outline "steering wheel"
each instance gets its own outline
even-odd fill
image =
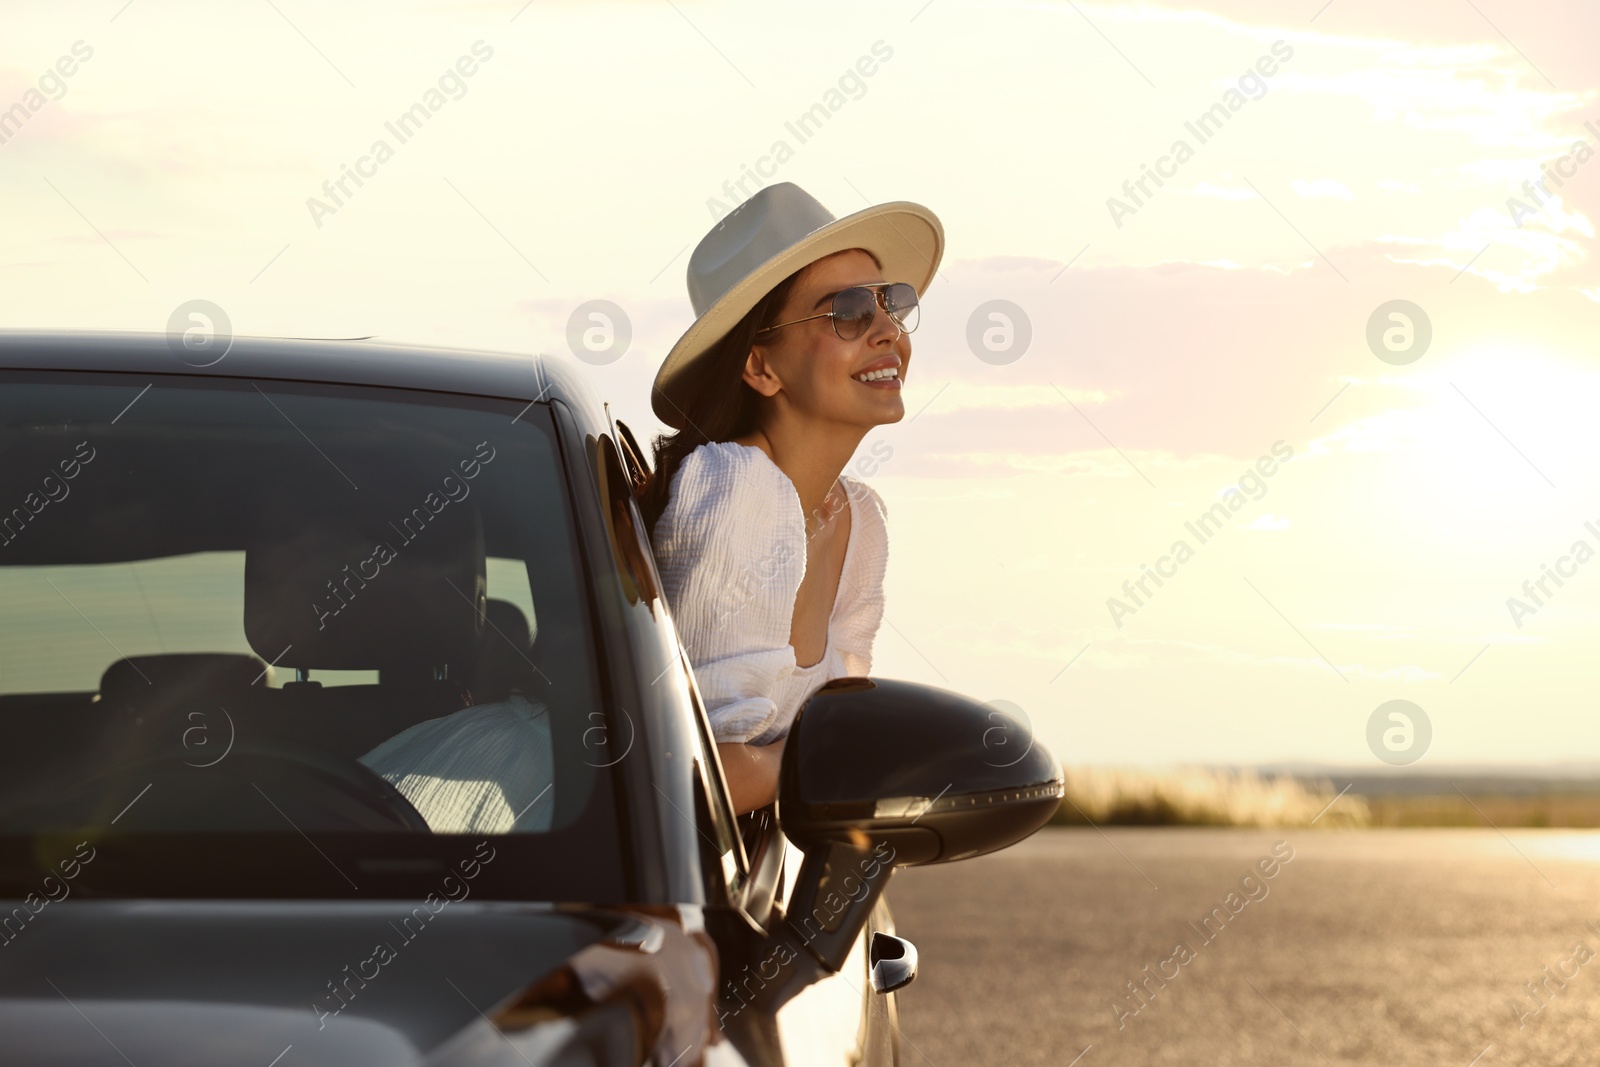
[[[431,828],[410,801],[392,784],[362,763],[288,741],[239,741],[225,756],[208,766],[195,766],[189,753],[167,753],[110,768],[64,789],[54,789],[49,799],[11,808],[0,820],[7,824],[96,826],[114,822],[124,831],[248,832],[293,829],[300,832],[405,830],[429,833]]]

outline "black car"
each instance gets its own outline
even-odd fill
[[[1061,798],[1061,768],[1015,717],[941,689],[882,679],[838,679],[811,696],[792,728],[776,806],[735,819],[697,688],[665,602],[634,494],[647,472],[638,446],[569,363],[539,357],[342,342],[242,338],[203,362],[164,335],[0,332],[0,1062],[177,1065],[886,1064],[900,1061],[893,990],[916,975],[915,949],[895,935],[882,890],[896,866],[964,858],[1008,845],[1039,828]]]

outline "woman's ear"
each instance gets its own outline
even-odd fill
[[[782,388],[782,384],[775,373],[764,346],[755,344],[747,356],[741,379],[764,397],[772,397]]]

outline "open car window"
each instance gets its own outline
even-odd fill
[[[199,377],[7,372],[0,376],[0,730],[0,892],[48,853],[86,844],[99,857],[83,875],[99,894],[409,895],[462,856],[510,855],[482,885],[494,896],[531,899],[624,898],[622,859],[606,753],[596,753],[593,732],[601,688],[571,508],[547,406],[403,390]]]

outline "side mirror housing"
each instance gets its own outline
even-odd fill
[[[1046,823],[1063,796],[1063,775],[1059,763],[1016,715],[941,688],[902,681],[853,677],[830,680],[807,700],[790,729],[780,773],[777,810],[781,831],[807,855],[790,900],[788,922],[818,960],[835,972],[841,965],[894,867],[957,860],[995,851],[1024,839]]]
[[[827,683],[808,699],[791,728],[780,774],[777,815],[785,835],[805,852],[832,842],[886,842],[894,848],[895,867],[963,859],[1004,848],[1027,837],[1046,823],[1064,795],[1061,765],[1015,715],[948,690],[904,681],[844,677]]]

